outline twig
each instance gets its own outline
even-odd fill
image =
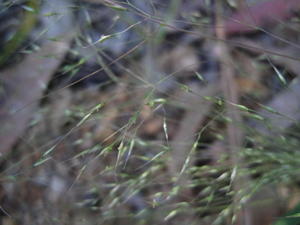
[[[238,90],[234,78],[234,67],[228,65],[232,65],[232,61],[228,47],[226,46],[224,42],[218,41],[216,49],[216,53],[220,61],[221,84],[226,102],[227,115],[233,121],[227,125],[227,132],[230,157],[231,162],[234,174],[234,170],[239,170],[242,166],[242,160],[239,156],[239,150],[242,143],[243,133],[236,125],[241,123],[242,119],[240,114],[234,104],[239,104]],[[247,180],[248,178],[243,177],[243,178],[236,175],[233,179],[233,188],[236,194],[234,195],[233,202],[233,213],[237,216],[236,221],[233,221],[234,223],[242,225],[248,225],[252,224],[251,220],[251,216],[248,211],[246,207],[243,208],[242,216],[239,212],[240,203],[241,197],[238,193],[246,187]],[[222,3],[221,1],[216,1],[216,38],[222,40],[226,40],[226,30],[224,29],[222,15],[223,14]]]
[[[15,142],[18,137],[23,133],[27,126],[28,121],[31,119],[32,115],[36,109],[38,102],[36,102],[27,107],[19,113],[14,113],[26,102],[31,102],[32,100],[40,98],[44,91],[52,75],[61,62],[69,47],[73,35],[66,35],[61,42],[50,42],[46,43],[41,47],[40,51],[27,56],[24,61],[15,67],[2,72],[2,78],[8,89],[8,94],[0,109],[0,122],[1,126],[0,135],[0,141],[1,145],[0,149],[0,153],[3,154],[7,153]]]
[[[178,131],[173,139],[171,143],[172,155],[170,158],[168,165],[173,176],[178,176],[192,148],[193,144],[195,140],[195,135],[205,117],[211,108],[213,102],[206,101],[197,95],[193,96],[190,95],[181,97],[185,103],[186,107],[186,111],[184,117],[179,126]],[[218,91],[220,87],[213,85],[201,90],[198,86],[198,90],[194,91],[202,96],[211,96],[215,95]],[[186,183],[187,179],[183,174],[180,178],[182,184]],[[190,160],[189,164],[192,164],[192,160]]]

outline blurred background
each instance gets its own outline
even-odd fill
[[[188,0],[27,0],[0,0],[0,220],[2,225],[67,224],[101,225],[150,224],[183,224],[300,225],[300,179],[299,123],[300,115],[300,85],[298,75],[300,68],[299,0]]]

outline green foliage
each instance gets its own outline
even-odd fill
[[[0,66],[2,66],[6,61],[17,49],[24,41],[27,37],[30,32],[33,28],[37,20],[37,17],[39,9],[40,1],[38,0],[31,0],[26,3],[28,4],[23,6],[24,10],[24,13],[21,24],[20,24],[18,29],[11,39],[6,43],[0,54]]]
[[[50,94],[44,104],[45,112],[40,112],[40,119],[34,120],[26,137],[34,150],[28,154],[33,159],[23,166],[22,160],[12,163],[11,168],[17,167],[20,171],[29,165],[37,173],[46,173],[53,170],[61,170],[68,174],[68,186],[64,192],[66,196],[73,191],[89,189],[101,197],[80,200],[73,209],[67,199],[64,210],[69,214],[80,214],[83,218],[84,224],[94,224],[86,210],[88,204],[101,224],[183,224],[190,217],[193,223],[200,221],[209,224],[227,224],[234,223],[240,210],[258,193],[267,185],[283,185],[288,188],[298,186],[300,169],[299,165],[300,153],[298,149],[300,145],[297,129],[279,135],[275,137],[260,133],[252,127],[251,123],[237,124],[227,113],[227,107],[232,106],[246,121],[250,120],[274,129],[260,112],[252,109],[253,105],[231,103],[220,94],[198,96],[189,83],[181,81],[171,74],[159,77],[158,81],[152,77],[158,75],[151,60],[137,60],[139,65],[143,63],[150,67],[150,80],[145,71],[136,71],[128,66],[122,66],[118,59],[126,58],[127,52],[114,59],[101,52],[108,41],[119,41],[120,37],[132,30],[137,29],[143,39],[151,42],[147,47],[156,49],[159,57],[163,42],[167,39],[168,26],[163,25],[174,21],[179,10],[180,1],[173,1],[164,18],[159,18],[157,30],[150,28],[156,32],[151,41],[149,41],[147,26],[143,31],[143,22],[148,20],[155,24],[157,17],[148,17],[147,13],[136,8],[130,2],[120,3],[106,0],[102,2],[126,22],[125,13],[137,14],[139,19],[121,31],[101,35],[99,39],[93,42],[83,32],[78,34],[75,42],[84,37],[88,46],[79,45],[84,49],[95,53],[96,63],[114,81],[113,86],[106,85],[95,95],[88,95],[88,91],[82,91],[83,95],[72,93],[74,100],[63,102],[59,97],[53,100]],[[179,171],[173,172],[172,161],[173,147],[177,145],[184,149],[185,143],[173,143],[174,133],[179,126],[181,118],[186,115],[179,103],[172,99],[176,94],[174,90],[160,91],[159,85],[169,79],[173,79],[173,88],[189,96],[197,96],[208,104],[212,103],[212,109],[205,115],[197,132],[193,134],[191,145]],[[25,6],[24,22],[15,36],[7,45],[0,57],[0,64],[4,63],[26,37],[34,25],[39,1],[32,0]],[[241,164],[234,164],[229,149],[236,146],[228,146],[228,134],[225,128],[233,124],[243,135],[242,145],[238,147],[237,158],[243,159]],[[60,69],[62,76],[75,76],[82,67],[89,63],[90,57],[77,57],[74,61],[64,63]],[[275,222],[274,225],[290,225],[299,223],[299,215],[300,205]],[[160,129],[156,129],[148,136],[143,133],[143,129],[152,118],[160,120]],[[274,64],[270,64],[276,75],[284,86],[288,85],[288,79]],[[3,171],[3,181],[16,182],[22,177],[17,173],[12,175]],[[204,89],[205,85],[209,85],[204,74],[194,71],[199,85]],[[111,71],[109,65],[119,64],[125,78],[119,78]],[[282,116],[279,112],[263,103],[254,102],[262,109],[275,115]],[[216,153],[210,149],[212,142],[221,142],[223,150]],[[246,177],[250,178],[242,188],[236,188],[236,182]],[[56,107],[64,113],[55,112],[47,113],[50,107]],[[70,50],[75,56],[81,55],[75,48]],[[60,121],[59,127],[53,128],[57,117]],[[103,129],[107,129],[105,138],[101,137]],[[82,80],[94,74],[84,74]],[[139,209],[127,209],[133,204]],[[69,223],[55,218],[58,223]],[[232,7],[236,7],[234,1],[229,1]],[[210,20],[206,16],[198,20]],[[54,93],[62,89],[49,90]],[[107,59],[110,63],[104,63],[103,58]],[[136,60],[129,57],[128,62]],[[61,103],[56,105],[50,101]],[[56,118],[49,119],[54,114]],[[27,174],[28,179],[32,174]]]

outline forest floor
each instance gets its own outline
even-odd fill
[[[298,224],[300,195],[299,182],[300,154],[299,150],[300,86],[298,75],[300,68],[299,0],[267,0],[195,1],[179,0],[157,1],[137,0],[127,1],[93,0],[10,1],[0,0],[0,200],[0,223],[4,225],[63,224],[79,225],[172,224],[202,224],[277,225]]]

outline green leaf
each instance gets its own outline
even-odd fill
[[[101,39],[99,39],[94,43],[102,43],[107,40],[114,37],[114,35],[112,34],[110,35],[103,35],[99,38]]]
[[[99,111],[99,109],[104,105],[101,103],[92,108],[92,110],[81,119],[76,126],[77,127],[81,126],[92,114]]]
[[[33,166],[36,167],[44,163],[53,157],[46,157],[48,158],[43,158],[36,162],[36,164],[35,162]]]
[[[120,11],[127,11],[128,9],[124,7],[119,4],[115,3],[114,1],[108,0],[103,0],[103,4],[108,7],[115,10]]]
[[[172,218],[177,215],[178,211],[179,210],[174,210],[170,212],[164,219],[166,221],[170,220]]]
[[[249,113],[246,115],[254,119],[262,121],[265,119],[261,116],[256,114],[250,113]]]
[[[31,12],[35,12],[35,9],[31,7],[24,5],[23,4],[22,8],[27,11]]]
[[[300,218],[300,213],[298,213],[288,216],[285,217],[287,218]]]
[[[195,73],[197,77],[200,81],[204,81],[204,79],[202,75],[200,73],[196,72]]]
[[[58,145],[55,145],[53,146],[44,153],[43,156],[44,157],[51,153],[56,147]]]
[[[285,78],[284,77],[276,67],[273,67],[280,81],[285,85],[287,84],[287,82]]]
[[[300,224],[300,204],[297,204],[295,208],[291,210],[286,214],[282,217],[277,220],[273,225],[293,225]]]
[[[184,84],[180,84],[180,86],[181,90],[182,90],[188,93],[192,91],[191,90],[190,87]]]
[[[243,111],[246,111],[247,112],[251,110],[247,107],[243,105],[232,103],[231,102],[232,105],[237,107],[239,109]]]

